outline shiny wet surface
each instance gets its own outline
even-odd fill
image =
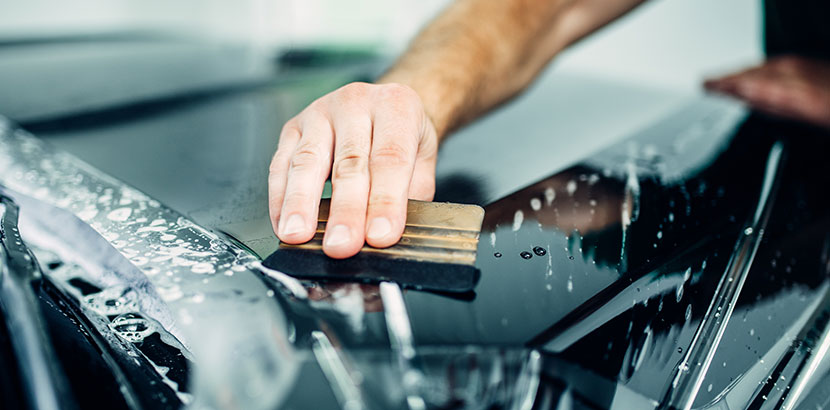
[[[715,346],[698,390],[692,396],[695,408],[733,396],[764,402],[771,391],[787,391],[787,375],[781,375],[776,387],[756,391],[787,357],[781,348],[809,343],[815,349],[820,336],[799,340],[806,332],[826,330],[826,321],[809,321],[808,316],[827,310],[829,229],[823,194],[827,173],[818,169],[828,145],[826,133],[759,117],[733,116],[731,121],[723,116],[703,119],[692,126],[707,126],[706,121],[726,121],[697,132],[696,139],[682,134],[675,139],[665,136],[677,121],[671,121],[488,206],[477,264],[483,274],[474,294],[465,299],[414,291],[404,293],[416,347],[480,345],[537,348],[548,361],[563,360],[620,384],[607,383],[604,395],[595,384],[571,387],[598,408],[609,408],[621,385],[657,403],[674,388],[671,384],[702,320],[715,321],[724,306],[707,311],[740,239],[750,233],[774,145],[782,149],[778,186],[772,195],[771,213],[745,284],[719,344]],[[370,331],[382,327],[376,302],[377,288],[367,286],[323,284],[313,288],[335,310],[347,301],[364,301],[362,309],[343,309],[342,342],[360,348],[372,343],[387,345],[385,333]],[[677,149],[681,141],[697,148]]]
[[[476,262],[482,276],[474,291],[463,296],[401,289],[394,285],[301,282],[258,267],[256,261],[277,246],[264,215],[264,172],[280,119],[324,85],[300,84],[244,93],[105,126],[77,126],[42,133],[49,142],[144,190],[150,198],[56,151],[28,142],[29,135],[14,137],[10,124],[0,156],[5,187],[70,211],[95,230],[52,228],[50,236],[108,247],[110,273],[94,274],[96,261],[67,274],[45,270],[105,324],[96,331],[117,336],[125,349],[148,341],[147,323],[194,363],[180,401],[240,408],[304,407],[393,408],[650,408],[681,403],[696,408],[778,408],[799,395],[802,408],[823,408],[830,395],[820,387],[827,382],[827,359],[823,360],[827,340],[829,215],[826,205],[828,134],[820,131],[749,114],[731,103],[708,99],[692,100],[676,113],[617,144],[522,188],[497,185],[477,171],[439,173],[438,198],[482,203],[487,209]],[[727,273],[739,265],[749,269],[735,303],[717,304],[712,300],[729,283]],[[42,264],[48,264],[54,243],[31,229],[27,236]],[[732,261],[747,237],[760,239],[759,247],[742,265]],[[702,324],[722,330],[715,345],[694,339]],[[45,209],[28,218],[56,227],[56,212]],[[77,246],[60,256],[83,260],[97,248]],[[211,229],[232,234],[252,255],[219,233],[200,230],[191,220]],[[79,287],[78,277],[103,290],[86,295]],[[769,220],[758,223],[759,203],[769,203]],[[173,364],[162,372],[178,378],[182,370]],[[519,180],[534,172],[517,164]],[[37,205],[20,198],[24,214]],[[704,363],[689,363],[686,357],[705,357]],[[239,143],[228,144],[228,135],[239,135]],[[776,186],[764,201],[765,186]]]

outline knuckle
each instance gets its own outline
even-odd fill
[[[383,192],[379,193],[374,193],[369,197],[369,202],[372,207],[376,209],[388,209],[397,207],[398,205],[402,203],[401,199],[389,193]]]
[[[419,98],[416,92],[410,87],[402,84],[396,83],[391,83],[384,85],[381,91],[382,96],[388,99],[395,101],[408,101]]]
[[[315,167],[317,166],[321,158],[321,156],[318,149],[309,144],[303,144],[292,154],[290,161],[290,168],[293,170],[303,170]]]
[[[291,153],[287,148],[283,147],[279,147],[274,154],[269,165],[269,174],[274,175],[280,175],[288,171],[286,166],[289,162]]]
[[[297,117],[295,117],[290,120],[286,122],[283,126],[281,130],[281,135],[287,135],[298,131],[297,120],[298,122]]]
[[[272,175],[281,174],[284,169],[283,165],[286,159],[286,155],[278,150],[273,157],[270,163],[269,168],[269,173]]]
[[[428,136],[420,139],[418,143],[418,157],[424,160],[431,162],[437,160],[438,148],[438,143],[436,138],[431,138]]]
[[[353,82],[342,87],[337,91],[341,99],[348,100],[359,99],[365,97],[369,90],[370,85],[366,83],[358,82]]]
[[[299,122],[301,123],[303,128],[308,126],[313,123],[321,121],[327,121],[328,117],[328,103],[329,95],[317,99],[306,107],[301,114],[301,118]]]
[[[376,149],[372,152],[371,163],[371,167],[388,167],[405,166],[411,163],[411,159],[410,150],[400,144],[392,143]]]
[[[351,154],[347,154],[341,157],[336,160],[333,167],[332,180],[353,178],[353,177],[365,175],[367,171],[368,163],[367,158],[363,155],[353,153]]]
[[[292,120],[284,124],[282,128],[277,141],[277,145],[278,149],[284,149],[284,147],[296,141],[300,136],[300,131],[296,119],[292,119]]]

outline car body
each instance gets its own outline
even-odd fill
[[[560,112],[573,103],[565,85],[542,90],[447,142],[441,155],[436,200],[477,203],[486,209],[476,264],[482,274],[474,292],[460,295],[407,289],[393,283],[303,282],[260,264],[278,245],[267,216],[266,173],[281,123],[316,96],[339,84],[373,76],[384,61],[362,57],[297,68],[296,54],[277,61],[238,50],[172,39],[138,39],[53,45],[3,51],[19,61],[2,68],[23,102],[5,101],[0,108],[15,119],[0,123],[0,194],[4,197],[3,286],[14,283],[23,303],[13,305],[4,293],[3,373],[18,386],[3,394],[9,408],[89,407],[95,403],[111,408],[454,408],[722,408],[816,408],[830,399],[827,351],[830,234],[823,191],[826,185],[827,132],[754,114],[731,102],[706,97],[678,98],[586,81],[569,81],[600,103],[614,97],[621,101],[572,120],[584,127],[603,115],[625,117],[649,105],[674,101],[672,112],[591,154],[552,163],[564,131],[574,139],[603,138],[601,130],[559,124],[555,115],[539,116],[517,128],[523,112]],[[64,65],[50,72],[28,70],[59,47]],[[25,306],[27,325],[19,325],[19,306]],[[30,357],[42,358],[41,376]]]

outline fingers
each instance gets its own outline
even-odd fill
[[[814,105],[811,97],[813,90],[810,84],[805,82],[798,74],[799,68],[798,63],[790,59],[781,58],[771,60],[761,66],[750,69],[718,79],[706,81],[704,85],[707,89],[732,96],[742,100],[754,108],[776,115],[809,120],[809,115]]]
[[[332,185],[331,208],[323,243],[324,252],[329,256],[335,258],[345,258],[354,255],[363,246],[370,177],[368,164],[371,145],[372,125],[370,115],[363,109],[343,109],[335,118],[335,145],[334,158],[331,175]]]
[[[409,188],[408,198],[423,201],[431,201],[435,193],[435,174],[436,162],[434,157],[432,158],[417,158]]]
[[[369,163],[371,182],[367,215],[366,240],[372,247],[387,247],[393,245],[400,239],[405,225],[407,200],[421,134],[422,114],[409,104],[413,91],[401,86],[385,87],[384,105],[376,107],[374,118],[373,139]]]
[[[763,65],[745,70],[719,78],[706,80],[704,83],[704,87],[709,90],[726,94],[734,95],[739,91],[740,87],[744,85],[749,81],[768,76],[768,70]]]
[[[438,138],[417,94],[410,88],[395,84],[375,85],[354,83],[341,88],[319,99],[284,127],[277,152],[272,160],[269,178],[269,207],[273,228],[282,242],[299,245],[315,236],[320,198],[325,180],[330,174],[332,181],[332,198],[326,231],[323,237],[323,251],[332,258],[347,258],[357,253],[366,241],[374,247],[389,247],[400,239],[405,224],[407,199],[431,200],[434,194]]]
[[[785,86],[786,78],[776,63],[769,62],[762,65],[717,79],[705,81],[704,86],[709,90],[733,96],[746,102],[753,107],[779,114],[785,106],[791,103],[791,98]]]
[[[435,193],[435,177],[437,154],[437,139],[426,135],[420,142],[411,181],[409,187],[409,198],[424,201],[431,201]],[[432,131],[431,126],[426,129],[427,134]]]
[[[312,238],[316,230],[318,210],[324,184],[330,170],[333,140],[333,130],[328,117],[310,108],[302,117],[301,124],[302,137],[291,155],[288,168],[282,207],[280,211],[277,234],[282,241],[291,245],[306,242]]]
[[[268,185],[268,193],[269,211],[272,228],[276,234],[278,231],[278,223],[280,216],[287,179],[287,175],[291,157],[300,139],[300,131],[295,120],[291,120],[285,124],[278,141],[278,148],[272,159],[269,170]]]

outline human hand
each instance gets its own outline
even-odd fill
[[[708,90],[733,96],[745,101],[752,107],[772,114],[812,123],[830,129],[830,63],[796,56],[785,56],[770,59],[762,65],[720,78],[706,81],[703,86]]]
[[[345,258],[355,255],[366,241],[373,247],[389,247],[400,239],[405,224],[407,199],[432,200],[435,188],[435,170],[438,142],[436,131],[417,93],[405,85],[352,83],[321,97],[284,125],[277,149],[270,166],[269,181],[269,206],[272,225],[280,240],[291,245],[309,241],[315,235],[319,203],[325,182],[331,174],[332,186],[331,208],[323,241],[323,251],[332,258]]]

